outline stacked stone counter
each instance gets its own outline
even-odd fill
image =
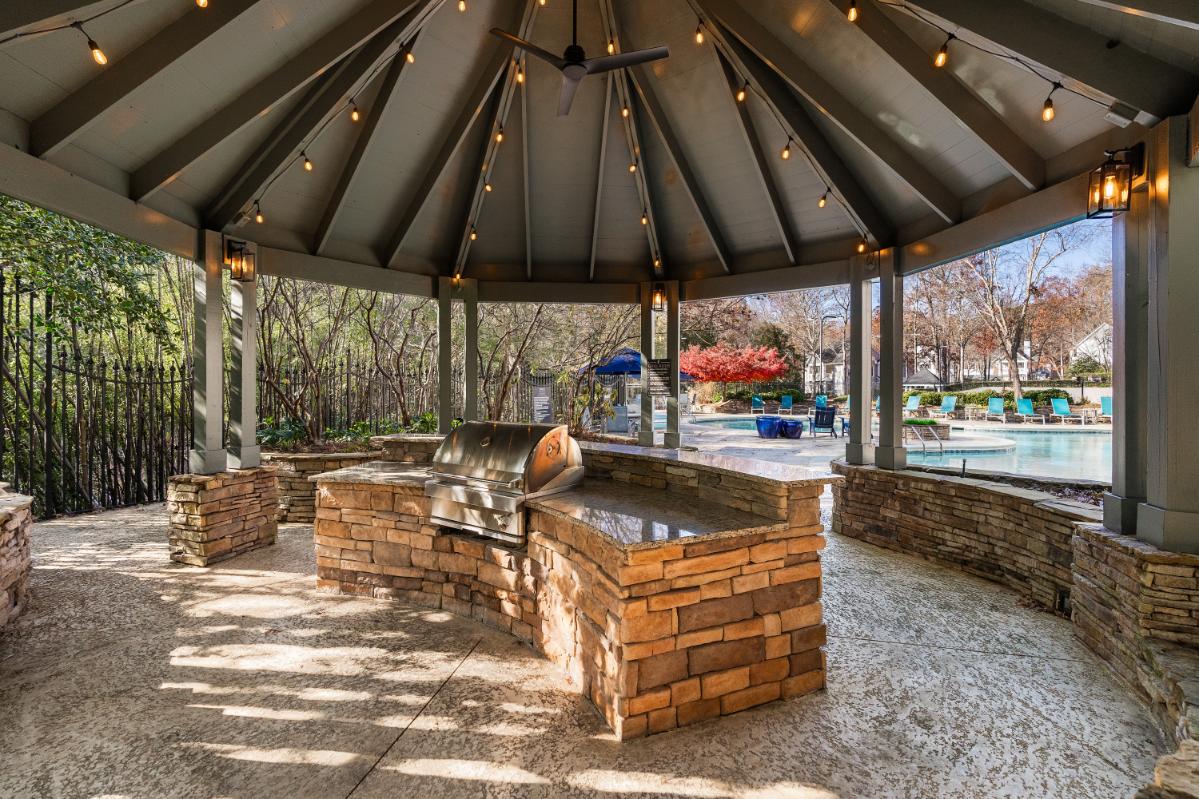
[[[346,453],[263,453],[263,463],[277,467],[278,493],[278,510],[276,518],[278,522],[298,523],[313,522],[315,518],[315,485],[312,479],[315,475],[380,459],[383,454],[382,449],[368,452]]]
[[[820,601],[823,530],[819,522],[819,493],[834,477],[798,467],[627,446],[587,444],[583,447],[588,476],[581,488],[529,502],[528,548],[517,549],[429,524],[423,488],[428,472],[414,465],[380,462],[318,475],[316,537],[318,586],[343,592],[399,599],[474,617],[526,641],[562,667],[578,690],[592,700],[621,740],[659,732],[823,688],[825,631]]]
[[[168,492],[169,546],[171,560],[191,565],[205,566],[276,542],[277,484],[274,467],[262,466],[253,468],[225,471],[210,475],[187,474],[170,477]]]
[[[31,555],[29,535],[32,522],[32,497],[10,493],[0,485],[0,628],[14,621],[27,605],[29,576],[31,568]]]
[[[372,447],[383,452],[382,460],[387,462],[426,465],[430,464],[436,451],[444,437],[440,434],[425,434],[404,433],[372,437],[370,441]]]

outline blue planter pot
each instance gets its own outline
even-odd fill
[[[781,418],[777,416],[758,415],[755,419],[758,435],[762,438],[772,439],[778,437],[780,428]]]
[[[789,439],[797,439],[801,438],[803,431],[803,424],[802,420],[796,419],[780,419],[780,431],[782,436]]]

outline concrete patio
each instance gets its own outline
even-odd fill
[[[509,637],[445,612],[315,592],[310,527],[282,527],[277,545],[204,570],[168,564],[161,505],[39,523],[34,538],[33,607],[0,638],[0,701],[7,718],[0,754],[0,796],[346,796],[895,796],[1036,796],[1105,797],[1128,795],[1148,780],[1162,743],[1149,714],[1072,635],[1069,621],[1021,606],[1015,595],[991,583],[833,534],[825,554],[829,690],[651,738],[631,747],[617,743],[600,718],[548,663]]]

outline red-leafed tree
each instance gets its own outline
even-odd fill
[[[735,348],[722,343],[703,349],[693,345],[680,354],[680,368],[700,382],[751,382],[773,380],[786,373],[788,367],[775,348],[750,346]]]

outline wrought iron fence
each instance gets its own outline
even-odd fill
[[[53,318],[53,296],[27,290],[0,272],[0,481],[9,482],[13,490],[34,496],[34,512],[41,517],[164,500],[168,476],[187,470],[191,409],[190,376],[174,364],[114,362],[89,350],[85,355],[73,340],[62,341],[43,320]]]

